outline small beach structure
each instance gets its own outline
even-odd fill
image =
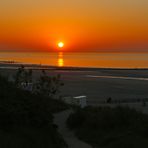
[[[82,96],[78,96],[74,97],[70,96],[62,97],[62,100],[67,103],[72,105],[76,105],[81,107],[82,108],[86,107],[87,105],[87,97],[83,95]]]
[[[68,96],[62,97],[61,100],[68,104],[72,105],[81,106],[79,107],[83,108],[87,106],[87,97],[84,95],[80,95],[82,96],[74,96],[76,97]],[[33,93],[33,86],[34,84],[32,83],[28,83],[22,82],[20,88],[24,90],[29,91]],[[57,94],[51,97],[55,99],[60,99],[59,95]],[[39,90],[34,90],[36,92]]]

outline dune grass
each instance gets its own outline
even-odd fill
[[[88,107],[84,109],[77,109],[75,113],[71,114],[67,121],[68,126],[73,130],[74,130],[76,135],[82,140],[92,145],[93,147],[98,148],[130,148],[137,148],[141,147],[144,148],[148,147],[148,115],[146,115],[133,109],[131,109],[127,107],[118,107],[114,108],[106,107]]]

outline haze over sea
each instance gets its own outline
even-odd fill
[[[0,52],[0,61],[11,61],[23,63],[48,65],[53,66],[63,66],[82,67],[88,67],[107,68],[148,68],[148,53],[109,53],[89,52]]]

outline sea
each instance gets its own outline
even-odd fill
[[[0,62],[5,62],[16,63],[14,62],[25,64],[37,64],[44,65],[55,66],[64,67],[62,66],[69,67],[84,67],[103,68],[148,68],[148,53],[110,53],[90,52],[0,52]]]

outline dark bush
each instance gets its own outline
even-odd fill
[[[138,148],[139,145],[148,146],[148,115],[146,115],[133,109],[131,109],[127,107],[118,107],[114,108],[106,107],[88,107],[84,109],[78,109],[75,113],[71,114],[67,121],[69,128],[74,129],[77,136],[81,139],[91,144],[95,147],[103,147],[108,148],[112,147],[117,148],[115,147],[132,148]],[[137,139],[137,141],[134,140]]]
[[[17,148],[17,147],[21,148],[23,147],[28,148],[33,147],[40,148],[44,147],[44,148],[48,147],[59,148],[65,147],[66,145],[61,137],[56,130],[56,129],[53,125],[53,117],[52,113],[65,109],[66,109],[67,106],[62,102],[45,97],[44,97],[37,95],[31,94],[30,92],[22,90],[18,88],[12,83],[7,81],[7,79],[0,76],[0,147],[9,147],[13,148],[13,147]]]

